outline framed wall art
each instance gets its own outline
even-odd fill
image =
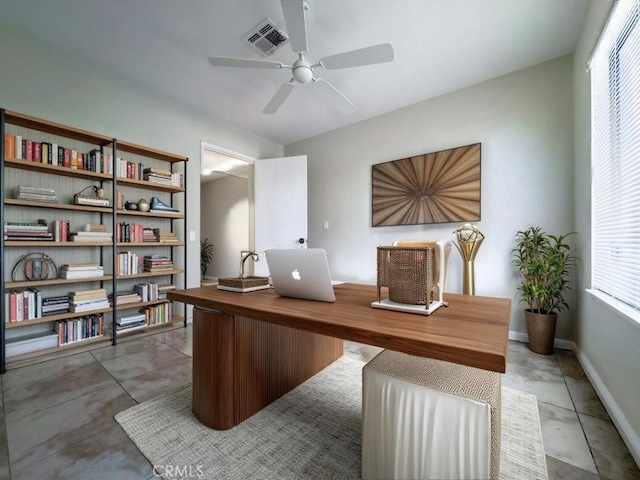
[[[372,226],[382,226],[466,222],[476,222],[480,220],[480,189],[481,143],[474,144],[372,165]]]

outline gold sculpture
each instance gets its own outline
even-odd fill
[[[453,232],[457,238],[457,244],[455,244],[463,259],[463,294],[470,295],[475,295],[474,274],[474,262],[477,252],[485,237],[474,224],[464,224]]]

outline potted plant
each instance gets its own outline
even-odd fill
[[[516,233],[516,247],[512,251],[513,262],[519,270],[522,281],[518,289],[521,296],[521,302],[528,305],[525,314],[529,339],[529,348],[534,352],[547,355],[552,353],[558,312],[570,308],[564,297],[570,289],[569,282],[570,271],[575,263],[575,258],[571,253],[571,247],[565,241],[570,234],[556,236],[545,233],[540,227],[532,226]]]
[[[201,240],[201,276],[204,278],[207,269],[213,258],[213,246],[207,238]]]

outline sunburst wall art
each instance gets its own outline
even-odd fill
[[[378,164],[372,165],[372,226],[405,225],[460,222],[474,222],[480,220],[480,185],[481,143],[470,145]]]

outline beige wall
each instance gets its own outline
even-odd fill
[[[216,277],[235,276],[239,274],[240,255],[242,250],[249,250],[249,190],[248,179],[228,176],[224,178],[201,184],[201,238],[208,237],[214,247],[214,259],[208,270],[207,275]]]
[[[523,312],[516,293],[517,275],[511,263],[510,255],[516,231],[534,223],[555,234],[573,231],[573,130],[572,57],[565,56],[557,59],[300,142],[285,146],[285,155],[308,154],[309,202],[309,246],[326,248],[333,278],[368,283],[376,282],[376,246],[389,244],[396,239],[434,238],[454,241],[452,233],[460,224],[423,225],[395,227],[371,227],[371,165],[414,155],[481,142],[482,220],[476,223],[486,238],[478,253],[475,268],[477,294],[513,298],[511,330],[517,335],[526,331]],[[450,258],[446,292],[460,292],[462,287],[461,257],[454,249]],[[573,338],[572,312],[560,318],[557,337],[569,340]],[[323,220],[329,220],[329,230],[323,229]]]
[[[587,69],[587,62],[612,4],[605,0],[594,0],[592,4],[575,53],[574,68],[575,123],[574,130],[575,152],[574,166],[575,174],[574,186],[575,220],[576,228],[580,233],[579,254],[582,259],[577,277],[577,315],[575,341],[579,358],[612,418],[636,460],[640,464],[640,351],[640,324],[623,315],[585,291],[591,285],[591,252],[590,235],[591,231],[590,188],[590,79]]]

